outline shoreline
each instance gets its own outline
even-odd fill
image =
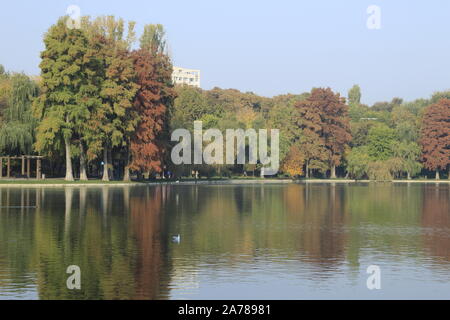
[[[300,180],[284,179],[235,179],[213,180],[206,180],[195,180],[178,181],[160,181],[138,182],[122,182],[118,181],[104,182],[98,180],[87,182],[66,182],[62,179],[61,182],[50,183],[43,183],[38,180],[28,180],[24,183],[14,180],[0,180],[0,188],[13,187],[25,188],[28,187],[103,187],[107,186],[112,187],[135,186],[179,185],[240,185],[263,184],[342,184],[365,183],[381,183],[404,184],[450,184],[450,180],[397,180],[385,181],[363,180],[341,179],[304,179]]]

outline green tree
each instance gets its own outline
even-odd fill
[[[365,146],[357,147],[353,148],[347,157],[347,169],[349,174],[356,179],[360,179],[367,175],[369,167],[371,160],[369,156],[368,148]]]
[[[359,86],[360,85],[355,85],[349,90],[348,95],[348,102],[350,106],[359,106],[361,102],[361,90]]]
[[[280,157],[280,161],[283,162],[283,160],[287,155],[291,149],[295,142],[299,140],[301,135],[301,131],[296,124],[297,112],[296,108],[292,105],[286,104],[277,104],[269,111],[268,120],[268,124],[270,128],[280,130],[280,139],[279,143]]]
[[[175,101],[171,116],[171,126],[172,130],[179,128],[193,128],[193,122],[201,119],[205,115],[210,114],[214,114],[206,100],[204,95],[202,89],[186,85],[176,87],[177,98]]]
[[[5,112],[8,107],[9,99],[11,92],[11,83],[9,75],[7,73],[3,73],[0,77],[0,127],[2,124],[3,120],[5,116]]]
[[[140,39],[140,48],[148,51],[155,55],[162,54],[166,54],[166,48],[167,50],[165,35],[166,37],[165,31],[163,25],[159,24],[149,24],[144,26],[144,30],[142,35]]]
[[[135,22],[128,23],[128,28],[126,33],[123,19],[117,19],[112,16],[99,17],[91,22],[85,19],[83,23],[83,28],[93,41],[102,43],[96,55],[102,60],[104,73],[100,88],[101,105],[95,109],[91,117],[87,123],[90,130],[88,134],[88,146],[91,157],[103,151],[103,181],[110,181],[110,152],[114,147],[119,152],[124,149],[127,155],[131,137],[139,120],[132,108],[134,98],[138,88],[132,57],[129,51],[135,37],[134,28]]]
[[[0,150],[9,155],[31,154],[33,150],[34,136],[34,131],[38,122],[33,117],[31,108],[32,100],[39,94],[38,85],[24,74],[13,74],[10,79],[11,85],[11,91],[9,94],[7,107],[4,111],[4,124],[0,128]]]
[[[370,157],[374,160],[387,160],[393,156],[393,152],[395,140],[395,134],[394,130],[383,124],[378,124],[371,128],[368,134],[368,153]]]
[[[93,71],[89,69],[92,65],[90,60],[85,58],[89,47],[89,42],[83,31],[76,29],[69,29],[66,24],[67,17],[58,20],[58,22],[49,29],[44,38],[45,49],[41,54],[42,61],[40,65],[42,81],[42,93],[35,101],[33,105],[34,114],[40,122],[37,129],[35,148],[40,153],[53,153],[64,145],[66,162],[66,173],[65,180],[73,181],[72,160],[72,153],[71,149],[73,141],[77,133],[76,128],[78,123],[86,121],[90,116],[88,106],[84,101],[90,99],[91,93],[89,80],[86,74]]]
[[[401,159],[401,171],[406,172],[407,174],[407,179],[410,179],[421,171],[422,167],[421,163],[419,161],[421,154],[421,149],[418,143],[414,142],[410,142],[402,141],[395,147],[394,155],[400,159]]]

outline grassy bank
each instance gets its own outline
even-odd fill
[[[450,180],[434,180],[430,179],[406,180],[378,181],[343,179],[302,179],[294,180],[286,178],[270,178],[248,177],[233,177],[229,178],[219,177],[198,179],[189,178],[177,180],[157,180],[135,181],[126,182],[122,181],[112,181],[106,182],[101,180],[73,181],[66,181],[63,179],[48,179],[44,180],[28,179],[0,179],[0,187],[15,186],[19,187],[34,186],[49,186],[56,187],[68,185],[77,186],[135,186],[142,185],[179,184],[183,185],[202,184],[253,184],[300,183],[375,183],[379,182],[390,183],[411,183],[450,184]]]

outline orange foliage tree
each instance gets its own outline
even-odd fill
[[[450,166],[450,99],[441,99],[436,103],[431,105],[426,108],[423,117],[420,143],[422,147],[422,158],[425,168],[436,171],[436,179],[439,179],[439,170],[443,170],[449,166]]]
[[[134,134],[131,140],[131,160],[125,171],[127,180],[129,180],[129,169],[141,172],[145,172],[149,171],[158,172],[162,171],[162,163],[167,149],[168,133],[168,109],[173,103],[175,95],[171,81],[172,66],[169,57],[162,53],[156,53],[144,48],[133,52],[132,55],[137,76],[137,81],[139,88],[134,101],[133,107],[139,121]]]
[[[351,136],[349,122],[348,107],[345,103],[345,99],[336,94],[329,88],[317,88],[312,90],[311,94],[307,99],[296,104],[299,116],[298,125],[302,132],[300,140],[300,145],[306,159],[306,176],[309,177],[309,168],[325,171],[328,166],[331,170],[330,178],[336,178],[335,169],[340,163],[343,155],[351,140]]]
[[[283,172],[288,174],[292,177],[299,176],[303,174],[303,167],[305,160],[303,155],[299,148],[296,146],[292,146],[282,164],[281,168]]]
[[[328,160],[330,167],[330,178],[336,178],[336,166],[340,165],[344,152],[349,148],[349,144],[351,140],[351,134],[349,120],[348,107],[345,102],[345,98],[340,97],[339,93],[335,93],[329,88],[325,89],[314,89],[310,98],[313,103],[319,104],[322,110],[322,118],[324,125],[322,129],[323,135],[328,153]]]

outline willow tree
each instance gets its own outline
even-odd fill
[[[41,54],[42,60],[40,64],[42,83],[42,94],[34,101],[33,108],[35,117],[40,121],[37,130],[35,148],[38,152],[44,152],[50,154],[60,150],[61,146],[65,149],[66,167],[65,180],[73,181],[72,158],[73,153],[71,149],[76,138],[80,133],[76,131],[80,124],[90,118],[89,101],[95,94],[91,91],[96,87],[91,85],[88,74],[94,73],[92,61],[87,56],[89,45],[88,39],[82,30],[68,28],[66,23],[67,17],[59,19],[57,23],[50,28],[44,38],[45,49]]]
[[[38,94],[38,85],[32,80],[24,74],[13,74],[10,78],[10,91],[7,98],[7,103],[6,107],[3,111],[3,124],[0,128],[0,149],[5,153],[10,155],[31,154],[33,150],[34,136],[34,130],[37,124],[32,115],[31,107],[32,101]]]
[[[0,65],[1,66],[0,71],[4,70],[3,71],[4,72],[0,72],[0,125],[1,127],[5,114],[5,112],[8,106],[8,101],[10,96],[11,88],[11,83],[9,75],[5,72],[3,66]]]

